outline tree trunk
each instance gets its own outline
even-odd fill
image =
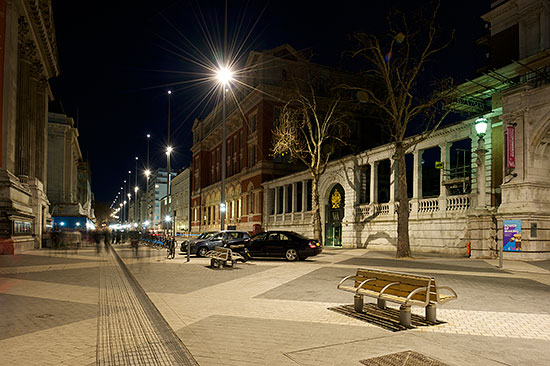
[[[405,151],[401,143],[397,143],[396,147],[398,174],[398,200],[399,204],[398,213],[398,224],[397,228],[398,234],[396,257],[400,258],[403,257],[410,257],[411,255],[409,237],[409,201],[407,191],[406,166],[405,159]]]
[[[314,239],[321,243],[321,247],[325,247],[322,238],[322,231],[321,220],[319,199],[318,184],[318,177],[313,176],[312,183],[312,195],[313,203],[312,201],[313,211],[312,219],[313,221],[313,227]]]

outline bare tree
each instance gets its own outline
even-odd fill
[[[296,83],[292,94],[283,108],[278,126],[274,126],[272,154],[287,156],[304,164],[310,172],[312,179],[312,199],[314,238],[323,244],[319,195],[319,179],[324,173],[330,158],[338,145],[345,145],[345,139],[349,134],[349,127],[347,123],[350,117],[348,113],[344,111],[344,99],[333,89],[331,95],[320,95],[314,81],[310,78],[306,81]]]
[[[405,155],[421,141],[427,138],[429,134],[436,130],[450,111],[443,108],[452,83],[450,78],[428,81],[429,72],[426,68],[434,55],[447,47],[452,37],[446,42],[439,42],[437,38],[441,32],[436,23],[436,16],[439,9],[439,3],[426,14],[415,14],[410,24],[406,15],[400,12],[392,12],[388,17],[389,31],[384,37],[362,33],[354,34],[359,44],[358,50],[353,53],[353,57],[362,57],[367,63],[367,71],[376,86],[367,88],[356,88],[359,100],[373,105],[379,110],[383,126],[390,137],[395,149],[392,165],[393,170],[397,164],[398,182],[398,224],[397,257],[411,257],[409,238],[409,201],[407,190]],[[407,133],[419,126],[418,135],[407,139]],[[427,93],[418,90],[419,84],[426,89],[430,88],[431,92]]]

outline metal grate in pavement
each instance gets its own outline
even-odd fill
[[[410,350],[408,351],[400,352],[378,357],[377,357],[359,361],[364,365],[371,366],[448,366],[448,364],[442,362],[419,353]]]
[[[400,325],[399,310],[391,308],[381,309],[375,304],[365,304],[363,313],[359,313],[355,311],[353,305],[344,305],[328,308],[328,309],[345,315],[353,318],[358,319],[394,332],[409,329],[401,324]],[[423,317],[415,314],[411,314],[411,324],[413,328],[419,326],[426,326],[443,324],[446,322],[436,321],[435,323],[429,322]]]
[[[98,330],[97,344],[96,365],[108,366],[121,365],[199,365],[181,342],[119,258],[115,251],[111,249],[106,253],[107,259],[101,267],[100,280]]]

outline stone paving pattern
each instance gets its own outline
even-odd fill
[[[140,247],[137,252],[124,245],[115,246],[118,254],[167,322],[200,365],[361,365],[360,360],[411,350],[450,365],[548,365],[547,351],[550,346],[550,260],[532,263],[504,261],[504,269],[497,269],[498,261],[430,256],[396,260],[391,253],[373,253],[362,249],[346,250],[329,250],[304,262],[291,263],[276,259],[252,260],[233,269],[214,270],[208,267],[208,260],[192,256],[189,263],[183,254],[170,261],[164,258],[165,251]],[[98,332],[101,292],[107,288],[100,275],[107,267],[114,271],[113,278],[123,278],[104,251],[86,248],[67,251],[37,250],[14,256],[0,256],[0,365],[98,365]],[[439,283],[455,288],[460,298],[438,307],[438,316],[445,324],[394,333],[332,311],[327,308],[353,302],[353,295],[336,289],[336,285],[341,278],[354,272],[358,266],[434,275]],[[113,311],[121,317],[129,317],[128,309],[117,305]],[[135,354],[135,364],[156,364],[149,360]],[[415,313],[422,314],[424,309],[412,307]],[[121,298],[115,296],[110,304],[116,304]],[[146,308],[142,317],[154,312]],[[120,337],[131,337],[122,330]]]

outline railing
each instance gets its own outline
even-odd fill
[[[374,212],[375,212],[379,215],[388,215],[390,211],[390,207],[389,203],[383,203],[379,204],[375,204],[374,207]]]
[[[468,210],[471,206],[471,199],[469,195],[461,195],[457,196],[453,196],[447,197],[446,210],[447,211],[463,211]]]
[[[431,198],[427,199],[423,199],[418,201],[418,212],[421,213],[430,213],[434,212],[439,211],[439,199],[437,198]]]

